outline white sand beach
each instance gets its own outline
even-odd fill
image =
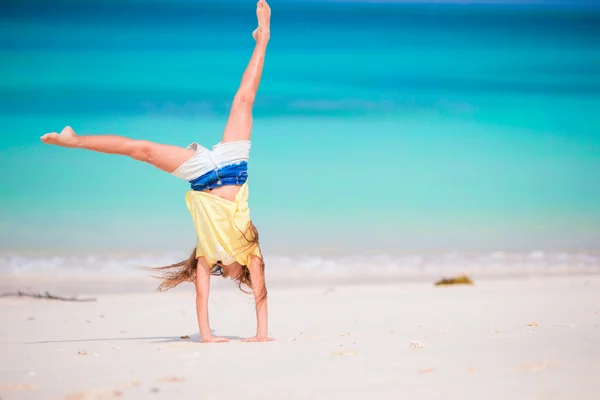
[[[217,288],[211,295],[211,324],[216,334],[232,338],[227,344],[200,344],[198,340],[192,284],[168,293],[156,293],[144,286],[131,293],[96,293],[94,302],[81,303],[11,297],[0,299],[0,399],[29,399],[343,399],[597,399],[600,387],[600,275],[477,280],[473,286],[436,287],[430,282],[410,282],[386,285],[325,285],[297,288],[273,287],[270,291],[270,333],[278,340],[268,343],[242,343],[239,339],[254,334],[253,302],[230,285]]]

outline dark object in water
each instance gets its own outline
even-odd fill
[[[464,284],[473,285],[473,283],[470,278],[469,278],[465,275],[464,275],[454,278],[445,278],[435,283],[435,286],[450,285],[457,285]]]

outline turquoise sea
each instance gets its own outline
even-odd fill
[[[596,1],[505,2],[483,5],[467,1],[417,2],[312,1],[272,0],[272,36],[256,106],[250,167],[250,204],[270,270],[277,274],[310,273],[345,274],[352,270],[375,274],[418,271],[429,267],[518,270],[600,268],[600,8]],[[88,2],[27,0],[2,2],[0,13],[0,274],[87,272],[129,273],[140,263],[158,265],[185,257],[194,246],[195,232],[184,202],[187,183],[144,164],[124,158],[43,145],[38,137],[69,125],[81,134],[116,134],[184,146],[195,140],[208,147],[220,140],[231,100],[253,48],[251,33],[256,24],[255,1],[141,0]]]

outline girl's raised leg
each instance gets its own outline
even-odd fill
[[[271,11],[269,6],[264,0],[260,0],[257,4],[257,10],[258,28],[254,31],[253,36],[256,42],[255,48],[248,65],[243,75],[240,86],[234,98],[227,123],[223,135],[222,142],[227,142],[243,140],[250,140],[252,128],[252,109],[261,78],[267,46],[270,38],[270,19]]]
[[[143,140],[136,140],[120,136],[112,135],[96,135],[84,136],[76,135],[72,128],[66,126],[60,134],[55,132],[46,134],[40,138],[45,144],[52,144],[64,147],[85,149],[108,154],[115,154],[128,156],[134,159],[148,163],[166,172],[171,173],[174,171],[182,164],[194,155],[194,151],[192,150],[175,146],[155,143]]]

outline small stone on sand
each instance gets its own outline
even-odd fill
[[[521,369],[525,371],[536,371],[548,369],[549,365],[546,363],[535,363],[531,364],[523,365]]]
[[[341,352],[335,352],[330,355],[334,356],[356,356],[357,354],[357,352],[355,351],[345,351]]]
[[[170,375],[160,379],[161,382],[181,382],[185,381],[185,379],[180,377]]]

